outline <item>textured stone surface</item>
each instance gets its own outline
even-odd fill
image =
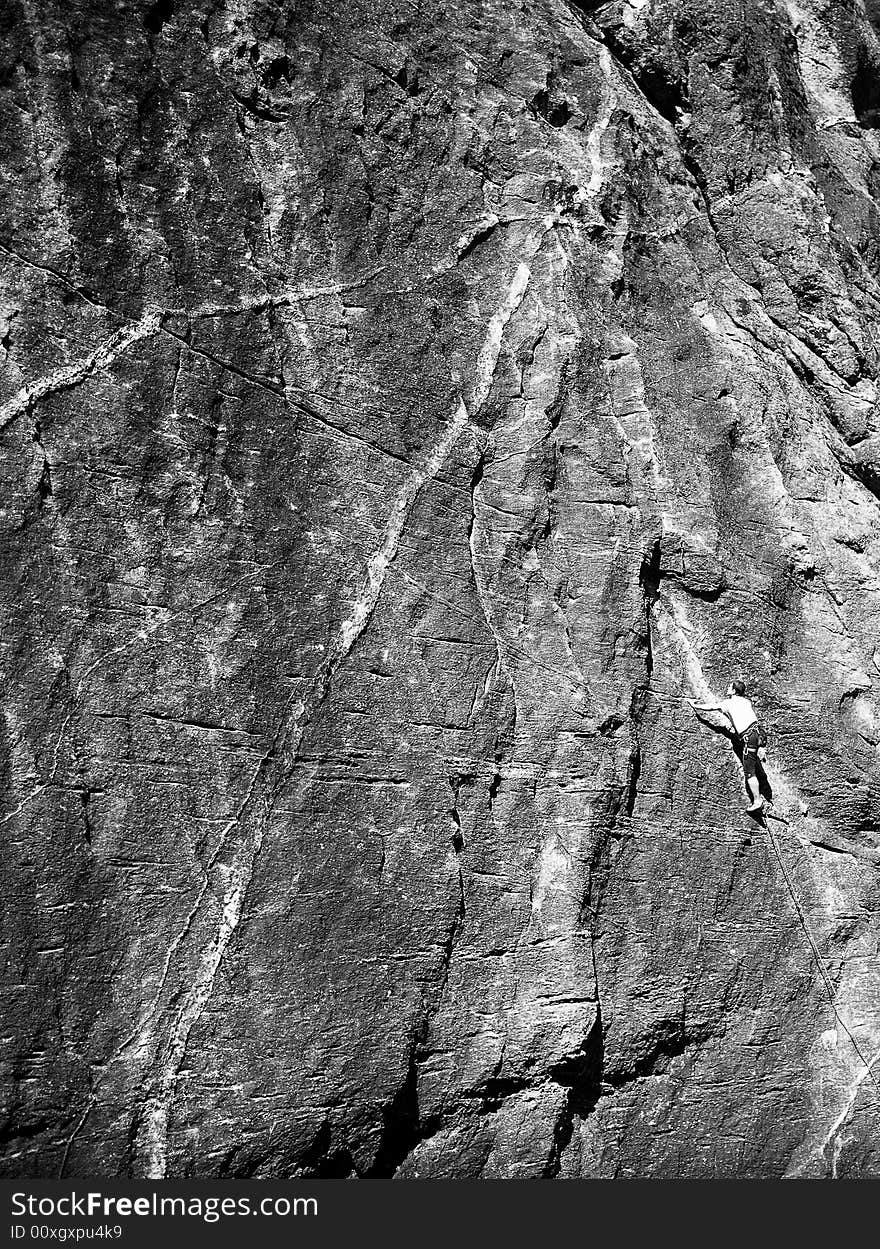
[[[4,1173],[21,1175],[848,1176],[878,1174],[879,976],[880,413],[878,409],[880,6],[867,2],[676,0],[435,0],[332,4],[323,0],[9,0],[2,11],[2,424]],[[772,731],[767,828],[747,823],[737,756],[686,704],[742,674]]]

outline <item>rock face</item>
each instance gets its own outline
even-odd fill
[[[851,1176],[880,1174],[880,891],[880,419],[877,340],[880,304],[880,5],[874,0],[423,0],[9,1],[2,10],[2,346],[4,1165],[7,1176]],[[771,733],[765,824],[746,818],[741,770],[730,741],[687,706],[743,677]]]

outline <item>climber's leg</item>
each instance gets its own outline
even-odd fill
[[[757,774],[757,745],[746,740],[743,751],[742,761],[746,784],[751,800],[750,804],[747,808],[747,812],[756,812],[762,809],[764,800],[760,792],[760,786]]]
[[[765,801],[760,793],[759,783],[757,776],[746,777],[747,787],[752,800],[750,805],[746,808],[748,812],[755,812],[761,810]]]

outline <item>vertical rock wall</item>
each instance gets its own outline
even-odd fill
[[[625,0],[377,0],[340,6],[317,0],[9,0],[0,19],[0,105],[5,143],[0,231],[3,758],[4,1172],[25,1176],[853,1176],[879,1173],[880,420],[877,385],[880,10],[872,0]],[[771,731],[767,825],[747,821],[736,754],[686,703],[743,676]]]

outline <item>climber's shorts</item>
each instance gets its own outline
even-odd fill
[[[757,773],[757,760],[760,743],[760,736],[757,724],[753,724],[745,732],[740,739],[742,744],[742,765],[746,778],[756,777]]]

